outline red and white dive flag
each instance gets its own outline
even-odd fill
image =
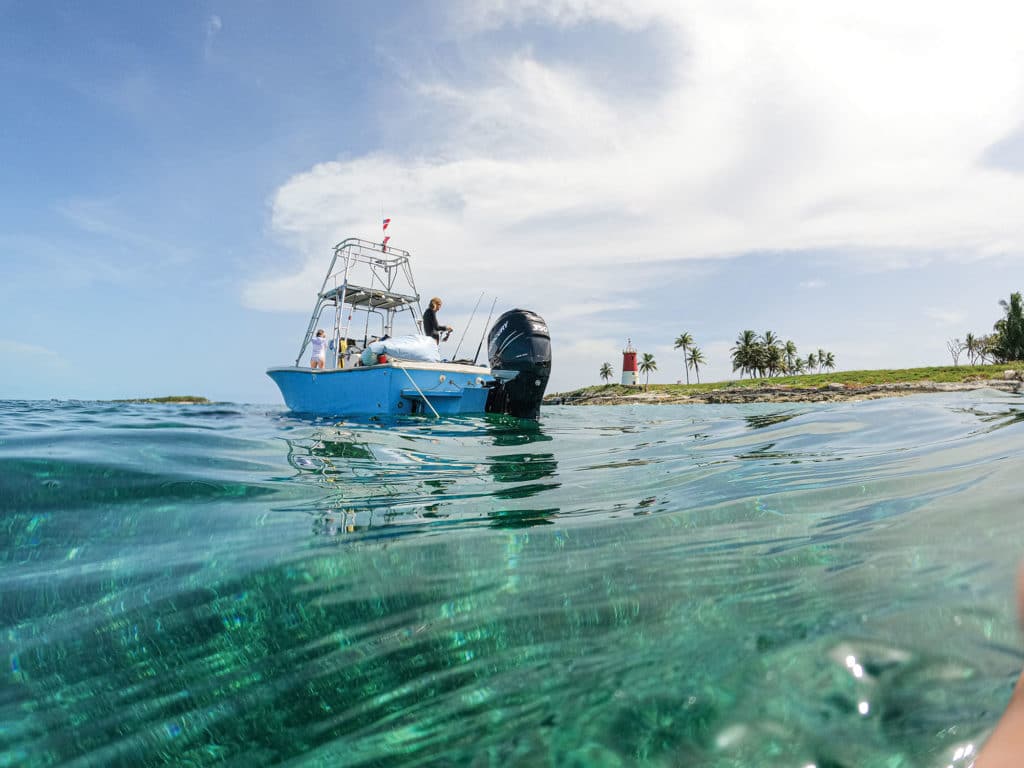
[[[390,239],[390,236],[385,236],[383,239],[382,244],[383,250],[387,250],[387,244]]]
[[[391,222],[391,217],[383,219],[382,231],[386,232],[388,227]],[[387,245],[390,239],[390,236],[384,236],[382,242],[382,250],[385,251],[387,250]]]
[[[391,218],[384,218],[383,221],[383,230],[386,231],[391,221]]]

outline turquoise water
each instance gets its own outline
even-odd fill
[[[1007,701],[1022,660],[1011,584],[1024,547],[1024,399],[990,390],[828,405],[549,407],[539,427],[503,418],[356,424],[301,420],[272,407],[143,405],[79,402],[0,402],[0,765],[690,766],[773,767],[967,766]]]

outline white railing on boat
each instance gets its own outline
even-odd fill
[[[374,328],[374,337],[392,336],[397,313],[409,311],[412,329],[422,333],[422,324],[419,297],[410,266],[411,254],[404,250],[357,238],[347,238],[336,245],[296,360],[297,367],[318,328],[324,309],[334,308],[332,332],[329,338],[327,368],[334,369],[343,365],[342,350],[349,345],[365,346],[371,340],[370,319],[375,315],[379,316],[380,329]],[[362,335],[358,333],[357,313],[363,321]]]

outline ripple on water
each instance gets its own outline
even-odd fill
[[[966,766],[1006,700],[1020,660],[1009,585],[1019,547],[1017,512],[1024,487],[1014,460],[1024,446],[1020,397],[988,393],[963,393],[821,406],[686,406],[547,409],[540,426],[502,418],[353,423],[305,419],[249,406],[193,407],[82,403],[0,403],[0,569],[0,655],[10,662],[0,694],[0,764],[219,764],[795,766]]]

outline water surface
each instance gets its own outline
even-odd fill
[[[1022,549],[1024,399],[984,390],[841,404],[549,407],[539,426],[502,417],[355,423],[301,420],[276,407],[147,405],[82,402],[0,402],[0,655],[6,666],[0,692],[0,765],[695,766],[826,768],[966,766],[1004,707],[1021,662],[1011,583]]]

